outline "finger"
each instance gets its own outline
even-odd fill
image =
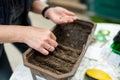
[[[65,16],[67,17],[63,17],[65,18],[67,22],[73,22],[73,21],[78,19],[77,16]]]
[[[65,15],[63,16],[58,17],[58,21],[57,19],[58,22],[56,23],[60,24],[65,23],[72,22],[77,19],[76,18],[75,16],[71,16]]]
[[[44,55],[48,55],[49,53],[46,49],[42,48],[38,49],[40,50],[36,50],[42,53]]]
[[[72,20],[75,20],[79,18],[72,12],[67,10],[65,10],[64,13],[65,13],[64,16],[68,16],[72,18]]]
[[[58,18],[59,24],[66,23],[68,22],[66,18],[66,16],[61,16]]]
[[[58,44],[55,40],[51,39],[47,42],[52,46],[55,47],[57,47]]]
[[[72,16],[73,21],[74,20],[78,19],[78,17],[76,16]]]
[[[56,37],[52,32],[50,36],[53,40],[56,40]]]
[[[74,21],[72,17],[70,16],[71,17],[67,17],[67,22],[73,22]]]
[[[53,50],[54,52],[55,48],[51,46],[47,49],[52,52]]]
[[[45,45],[44,43],[44,48],[49,51],[51,51],[51,52],[55,50],[55,48],[50,45],[46,43]]]
[[[65,16],[61,18],[62,23],[66,23],[73,22],[74,21],[72,17],[70,16]]]
[[[67,10],[64,10],[64,11],[66,15],[74,16],[76,15],[72,12]]]

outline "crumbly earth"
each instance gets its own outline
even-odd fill
[[[85,45],[87,41],[88,37],[88,36],[91,32],[93,25],[77,20],[75,22],[66,24],[56,25],[55,30],[54,28],[53,32],[56,36],[57,37],[57,41],[59,44],[57,48],[56,48],[54,52],[49,52],[51,53],[47,56],[45,56],[36,51],[34,51],[34,55],[33,53],[28,59],[29,62],[44,69],[48,70],[59,75],[62,74],[70,72],[78,59],[83,49],[83,45]]]

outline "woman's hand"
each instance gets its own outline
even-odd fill
[[[45,11],[45,12],[44,16],[47,17],[53,21],[54,23],[59,24],[72,22],[77,19],[77,16],[72,12],[67,10],[67,9],[60,7],[52,7],[48,9]],[[41,14],[44,8],[48,6],[48,4],[44,3],[39,0],[34,0],[33,5],[32,3],[31,11],[35,12],[36,13]]]
[[[54,50],[57,45],[56,38],[54,34],[50,31],[46,29],[34,27],[27,27],[27,29],[25,35],[24,42],[30,46],[31,47],[45,55],[48,55],[49,53],[49,51],[54,51]]]
[[[56,42],[56,38],[54,34],[49,30],[41,28],[35,27],[29,27],[28,25],[28,27],[16,25],[0,25],[0,31],[1,29],[0,34],[0,43],[8,43],[12,42],[10,43],[15,42],[26,43],[28,46],[40,52],[45,55],[48,55],[49,53],[49,51],[54,51],[55,47],[59,44]]]
[[[61,7],[53,7],[49,9],[48,9],[45,14],[45,16],[52,20],[54,23],[59,24],[72,22],[77,19],[77,17],[74,13],[67,10]]]

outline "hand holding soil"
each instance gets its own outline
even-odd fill
[[[68,23],[72,22],[77,19],[77,16],[72,12],[65,9],[61,7],[54,7],[52,8],[51,8],[47,10],[45,16],[46,14],[46,18],[47,17],[53,21],[53,22],[57,24]]]
[[[48,55],[49,53],[49,51],[54,51],[54,50],[57,45],[56,38],[54,34],[50,31],[46,29],[34,27],[27,27],[26,33],[25,34],[25,38],[24,42],[30,46],[32,48],[36,50],[45,55]]]
[[[77,20],[71,23],[56,25],[55,30],[54,28],[53,32],[57,38],[57,41],[59,45],[57,46],[53,52],[49,52],[51,53],[47,56],[45,56],[36,51],[34,51],[32,55],[28,58],[28,62],[33,64],[44,69],[52,72],[59,75],[67,73],[71,71],[72,71],[73,68],[77,61],[80,57],[83,54],[80,52],[84,51],[84,45],[88,45],[87,43],[88,37],[91,33],[93,26],[94,25],[89,23],[82,21]]]

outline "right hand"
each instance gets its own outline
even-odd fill
[[[49,51],[54,51],[55,50],[55,46],[56,48],[58,44],[56,41],[56,38],[54,34],[49,30],[41,28],[33,27],[27,27],[27,29],[25,33],[24,39],[24,43],[25,43],[31,47],[32,48],[40,52],[45,55],[48,55],[49,53]]]

